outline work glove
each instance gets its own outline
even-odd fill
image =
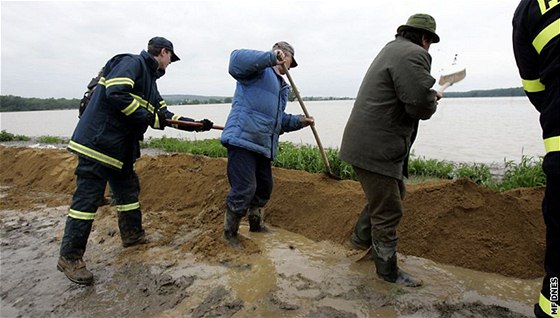
[[[202,127],[199,128],[195,131],[209,131],[213,126],[213,122],[207,119],[202,119],[204,120],[197,121],[202,124]]]
[[[176,128],[187,131],[196,131],[194,132],[206,131],[210,130],[213,126],[213,122],[207,119],[199,120],[201,121],[196,121],[193,119],[186,117],[180,117],[179,119],[180,121],[197,123],[202,124],[202,126],[196,125],[197,126],[183,125],[177,125],[177,127]],[[172,126],[175,127],[175,125]]]
[[[167,125],[166,116],[165,117],[165,112],[161,110],[158,110],[154,113],[150,113],[148,116],[148,124],[155,129],[159,129],[163,130]]]

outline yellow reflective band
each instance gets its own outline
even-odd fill
[[[105,86],[106,79],[104,78],[106,77],[101,77],[98,83],[99,84]]]
[[[132,79],[128,78],[114,78],[112,79],[106,80],[105,83],[106,88],[109,88],[110,86],[117,85],[129,85],[132,87],[134,87],[134,82]]]
[[[140,208],[140,203],[138,202],[133,203],[124,205],[118,205],[116,206],[116,210],[119,212],[124,212],[129,211],[136,210]]]
[[[73,141],[70,141],[68,148],[69,149],[76,152],[98,161],[117,168],[122,170],[123,162],[96,151],[92,149]]]
[[[545,85],[540,82],[540,79],[532,80],[527,80],[523,79],[522,82],[523,87],[525,91],[531,93],[540,92],[545,90]]]
[[[160,108],[167,107],[165,100],[163,100],[159,102],[160,106]]]
[[[556,36],[560,35],[560,18],[555,21],[549,25],[538,34],[532,43],[534,47],[540,55],[542,50],[546,45],[548,43]]]
[[[552,317],[560,317],[559,308],[557,303],[552,302],[548,300],[541,292],[539,300],[539,305],[543,312]]]
[[[157,115],[155,115],[155,118],[153,127],[156,128],[161,128],[159,121],[159,116]]]
[[[556,137],[552,137],[545,139],[544,138],[545,149],[546,153],[558,151],[560,151],[560,136],[554,136]]]
[[[536,0],[538,1],[541,13],[543,15],[557,5],[560,4],[560,0]]]
[[[134,100],[124,109],[121,111],[127,116],[128,116],[138,109],[139,106],[140,108],[140,104],[136,99],[132,99]]]
[[[71,209],[69,209],[69,211],[68,216],[75,219],[86,220],[91,221],[89,220],[94,220],[95,216],[95,212],[84,212]]]
[[[154,109],[153,105],[149,104],[146,100],[139,96],[131,93],[129,94],[141,104],[139,105],[147,109],[150,113],[154,113]]]
[[[174,114],[171,119],[174,120],[179,120],[181,116],[177,114]],[[171,126],[174,128],[178,128],[178,125],[174,124]]]

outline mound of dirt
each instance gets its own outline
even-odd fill
[[[399,228],[399,252],[472,269],[522,278],[535,278],[543,275],[544,245],[544,228],[540,208],[544,188],[520,189],[504,193],[499,193],[477,185],[468,180],[434,182],[409,186],[405,204],[405,213]],[[141,181],[142,191],[140,196],[147,231],[160,235],[159,244],[171,244],[176,234],[188,227],[190,235],[179,246],[205,260],[223,262],[260,251],[257,245],[247,238],[242,238],[243,250],[234,251],[222,241],[223,214],[228,186],[225,160],[185,154],[144,156],[137,162],[136,169]],[[351,181],[336,181],[322,175],[274,168],[275,189],[266,211],[266,220],[270,225],[301,234],[315,241],[327,240],[340,244],[345,243],[365,202],[359,183]],[[0,185],[10,187],[2,201],[2,209],[16,209],[25,207],[27,201],[21,198],[28,191],[52,193],[52,196],[41,196],[45,204],[52,206],[70,203],[70,197],[75,187],[74,171],[77,157],[63,150],[7,147],[0,146],[0,158],[3,168],[0,172]],[[94,226],[114,221],[114,214],[106,206],[99,211]]]

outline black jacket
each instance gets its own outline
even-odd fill
[[[121,170],[125,164],[130,165],[140,156],[139,143],[149,125],[157,129],[162,129],[158,122],[154,123],[154,115],[160,108],[167,119],[185,119],[168,111],[165,102],[158,91],[156,81],[163,73],[158,70],[158,61],[146,52],[142,51],[139,55],[127,54],[121,54],[114,57],[107,62],[103,70],[103,74],[89,104],[79,121],[68,146],[68,150],[113,168]]]

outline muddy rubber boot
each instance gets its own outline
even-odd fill
[[[87,270],[85,262],[80,258],[76,259],[72,259],[60,256],[58,260],[57,267],[58,270],[64,273],[69,280],[75,283],[83,285],[91,285],[93,282],[93,274],[88,270]]]
[[[227,208],[224,218],[224,233],[223,235],[225,240],[233,247],[237,249],[241,248],[241,243],[238,237],[238,232],[240,221],[242,217],[239,215],[228,209]]]
[[[377,275],[382,279],[390,283],[394,283],[408,287],[418,287],[422,286],[423,282],[398,268],[397,263],[397,255],[394,247],[385,247],[374,244],[372,251]]]
[[[352,234],[350,238],[350,243],[353,248],[361,250],[365,250],[369,249],[372,244],[371,229],[371,224],[370,217],[367,206],[363,210],[359,217],[355,226],[354,232]]]
[[[144,244],[148,242],[145,235],[145,232],[142,227],[142,216],[140,210],[134,210],[132,211],[118,212],[118,224],[122,242],[122,246],[126,248],[132,246],[137,245]]]
[[[271,232],[268,228],[264,223],[264,208],[256,207],[252,207],[248,210],[249,230],[251,232]]]

